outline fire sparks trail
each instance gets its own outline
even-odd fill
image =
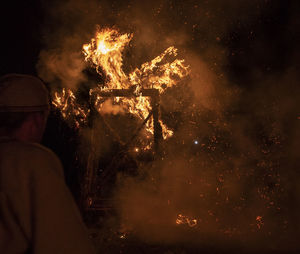
[[[83,52],[85,59],[97,72],[104,80],[104,85],[89,90],[90,96],[95,97],[94,105],[98,112],[101,113],[102,105],[105,100],[99,92],[108,91],[115,89],[132,89],[136,97],[113,97],[113,104],[119,106],[126,112],[133,114],[143,120],[148,116],[152,109],[151,101],[149,97],[142,96],[141,89],[146,89],[153,88],[158,90],[161,95],[168,87],[176,85],[180,80],[189,75],[189,68],[182,59],[176,59],[178,50],[173,46],[166,49],[163,53],[152,60],[143,64],[140,68],[136,68],[132,73],[127,74],[122,70],[123,60],[122,52],[129,43],[134,35],[130,34],[120,34],[117,30],[106,28],[96,32],[95,38],[91,39],[90,43],[83,45]],[[75,121],[77,128],[87,117],[89,112],[83,109],[75,103],[76,99],[72,90],[63,90],[54,94],[53,105],[59,109],[66,120],[72,116],[78,119],[80,115],[80,120]],[[162,128],[163,139],[167,139],[173,135],[173,131],[169,129],[162,121],[159,121]],[[153,135],[154,130],[153,121],[148,121],[145,126],[148,133],[146,136]]]

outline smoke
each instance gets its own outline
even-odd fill
[[[257,249],[299,249],[296,237],[300,229],[299,212],[299,151],[299,76],[296,63],[299,56],[296,49],[290,49],[287,59],[279,54],[280,45],[274,41],[285,34],[278,34],[268,26],[261,30],[262,22],[268,20],[268,10],[280,9],[280,1],[184,1],[94,1],[72,0],[64,3],[57,2],[50,8],[46,8],[47,22],[45,26],[45,48],[41,51],[38,69],[40,76],[49,83],[77,89],[81,82],[88,81],[83,71],[86,67],[81,54],[81,45],[90,41],[96,25],[115,27],[125,32],[132,32],[134,36],[129,48],[125,51],[124,72],[130,72],[143,63],[152,59],[172,44],[179,49],[179,57],[184,58],[190,66],[191,76],[177,87],[168,90],[161,100],[161,116],[166,124],[174,129],[174,137],[161,144],[161,153],[153,163],[139,162],[139,174],[136,178],[119,175],[115,198],[119,201],[116,205],[124,228],[146,242],[155,243],[192,243],[200,246],[213,245],[217,242],[225,248],[231,245]],[[293,31],[297,18],[296,8],[291,5],[288,10],[286,27]],[[198,220],[195,227],[175,224],[179,214]],[[106,113],[119,114],[120,110],[108,101],[103,107]],[[103,144],[104,154],[109,154],[110,145]],[[97,133],[101,136],[101,124],[97,124]],[[103,152],[97,149],[98,157]],[[102,142],[110,144],[106,139]]]
[[[218,45],[220,39],[234,20],[240,20],[244,17],[249,17],[243,13],[253,9],[259,9],[255,1],[248,1],[242,4],[238,1],[229,1],[226,5],[220,4],[216,1],[199,3],[184,4],[171,1],[157,1],[151,3],[136,1],[131,2],[105,1],[90,0],[86,2],[81,0],[72,0],[63,2],[55,1],[49,7],[49,3],[44,3],[45,14],[44,35],[44,48],[40,54],[40,59],[37,67],[39,75],[47,82],[60,81],[63,86],[77,88],[78,84],[84,80],[82,72],[86,66],[81,55],[81,48],[83,44],[89,42],[97,24],[101,27],[114,26],[122,31],[134,33],[134,39],[132,43],[132,47],[128,50],[125,61],[125,69],[131,70],[159,54],[171,45],[194,50],[202,50],[204,61],[214,61],[214,64],[223,64],[220,59],[226,52]],[[194,37],[203,35],[204,39]],[[179,10],[179,16],[175,13]]]
[[[37,67],[40,76],[44,81],[52,84],[61,85],[67,88],[75,88],[82,82],[86,81],[85,76],[84,78],[83,71],[86,66],[82,60],[82,56],[76,52],[73,52],[66,48],[63,54],[55,51],[51,52],[43,51],[40,54],[40,61]]]
[[[299,174],[297,170],[299,166],[299,137],[298,130],[299,100],[298,95],[292,95],[290,91],[300,91],[297,87],[299,77],[293,68],[279,78],[273,75],[263,80],[258,87],[242,97],[236,104],[243,105],[244,99],[248,108],[247,112],[235,112],[227,109],[220,114],[220,108],[208,107],[210,111],[203,113],[203,107],[196,117],[194,109],[185,108],[186,112],[181,117],[183,122],[175,132],[174,137],[164,143],[164,154],[149,170],[145,179],[126,179],[120,182],[122,192],[117,194],[122,201],[119,205],[124,224],[145,242],[171,244],[187,243],[202,246],[219,244],[222,249],[237,246],[249,250],[287,250],[298,249],[297,237],[299,230],[298,214],[299,210]],[[187,225],[175,225],[179,214],[198,221],[194,228]]]
[[[101,103],[101,107],[100,112],[103,114],[114,114],[112,115],[122,114],[124,113],[124,109],[121,107],[117,105],[113,105],[113,103],[111,99],[106,100],[102,105]]]
[[[89,1],[88,5],[81,1],[66,1],[62,2],[58,1],[53,1],[50,8],[48,2],[44,2],[44,18],[45,20],[42,33],[43,33],[43,44],[44,46],[40,53],[39,60],[37,64],[37,70],[39,75],[44,81],[49,83],[53,89],[55,86],[66,87],[75,90],[77,90],[80,84],[87,81],[87,78],[83,72],[87,67],[82,52],[82,45],[90,40],[93,31],[97,23],[96,21],[99,13],[97,1]]]

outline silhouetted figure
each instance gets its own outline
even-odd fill
[[[42,137],[49,112],[48,93],[44,85],[38,78],[26,75],[12,74],[0,78],[0,253],[13,253],[74,254],[78,253],[83,254],[94,253],[93,249],[75,203],[64,181],[63,169],[57,156],[48,149],[38,144]]]

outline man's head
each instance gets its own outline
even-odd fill
[[[18,74],[9,74],[0,78],[0,135],[10,136],[23,141],[36,142],[40,142],[44,131],[49,110],[49,101],[48,92],[45,86],[41,80],[33,76]]]

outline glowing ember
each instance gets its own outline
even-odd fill
[[[185,224],[189,226],[190,227],[195,227],[197,224],[197,219],[193,218],[188,218],[190,217],[180,214],[179,213],[176,220],[176,224],[178,225]]]
[[[144,89],[156,88],[161,94],[169,87],[176,85],[178,81],[189,75],[189,67],[185,65],[184,60],[180,59],[176,59],[177,51],[176,47],[170,47],[151,61],[144,63],[140,68],[136,68],[132,73],[127,74],[122,70],[123,60],[122,52],[132,39],[132,34],[121,34],[116,30],[107,28],[96,32],[95,38],[91,39],[91,43],[83,45],[83,53],[85,57],[85,61],[89,62],[104,79],[105,81],[104,85],[98,87],[90,90],[90,96],[95,97],[94,105],[98,112],[101,113],[102,105],[106,100],[100,93],[104,91],[109,91],[112,89],[133,89],[134,97],[114,97],[112,104],[119,106],[123,110],[132,114],[143,120],[147,118],[152,109],[150,98],[143,96],[141,90]],[[85,111],[75,103],[75,97],[72,91],[63,89],[63,91],[54,95],[53,105],[59,109],[66,120],[72,115],[80,116],[84,122],[89,112]],[[171,137],[173,133],[161,120],[159,122],[162,128],[162,134],[164,139]],[[154,134],[153,121],[148,121],[145,126],[146,128],[145,138],[147,139]],[[76,124],[78,127],[81,122],[77,120]]]
[[[257,216],[256,218],[256,222],[258,229],[261,229],[262,225],[263,227],[264,222],[263,221],[263,217],[261,216]]]
[[[120,236],[120,239],[126,239],[126,233],[122,233]]]

